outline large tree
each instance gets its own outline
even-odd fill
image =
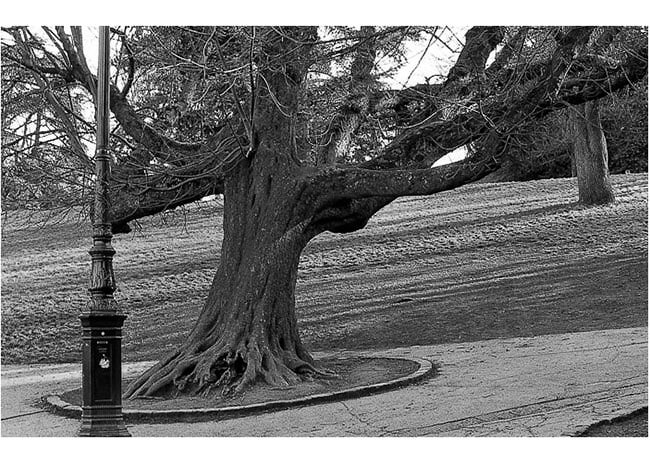
[[[641,38],[622,52],[609,55],[589,54],[590,44],[611,32],[589,27],[561,28],[470,27],[455,63],[443,78],[397,90],[385,87],[376,63],[382,60],[402,61],[405,41],[423,37],[451,48],[447,28],[329,28],[324,34],[315,27],[118,28],[122,53],[114,65],[118,72],[111,90],[111,110],[116,122],[114,154],[112,215],[114,232],[127,231],[130,221],[196,200],[211,193],[224,193],[224,237],[219,265],[203,309],[186,340],[132,384],[125,395],[134,396],[166,393],[213,394],[242,390],[259,380],[275,385],[289,385],[321,373],[301,341],[296,323],[294,291],[300,254],[310,240],[322,232],[347,233],[363,228],[374,214],[399,196],[431,194],[465,185],[499,169],[518,129],[559,109],[597,100],[644,78],[647,72],[647,32],[642,29],[632,31]],[[80,89],[92,97],[96,80],[85,61],[81,28],[45,30],[42,38],[23,28],[5,29],[3,64],[18,77],[2,85],[37,92],[40,80],[50,88]],[[462,146],[473,147],[463,162],[432,168],[434,161]],[[58,100],[65,114],[74,114],[74,108]],[[44,114],[53,114],[51,102]]]

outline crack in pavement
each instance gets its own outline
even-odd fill
[[[0,419],[1,421],[5,421],[22,417],[45,413],[48,411],[43,410],[41,411],[34,411],[32,412],[15,415],[14,416],[4,417]]]
[[[539,352],[531,354],[509,355],[505,355],[506,357],[511,358],[526,358],[530,357],[553,356],[563,354],[567,354],[600,351],[616,349],[641,345],[646,345],[649,343],[644,341],[645,342],[635,342],[617,345],[608,345],[603,347],[576,349],[561,351]],[[620,356],[621,352],[617,352],[615,356]],[[498,354],[503,355],[503,352]],[[497,357],[497,354],[492,356]]]
[[[370,429],[373,429],[383,434],[387,431],[385,426],[378,426],[369,422],[369,421],[362,419],[357,413],[353,412],[351,408],[344,402],[340,402],[349,414],[357,420],[361,424]]]
[[[646,384],[640,383],[620,387],[614,390],[605,390],[555,399],[546,400],[538,402],[490,412],[476,416],[467,416],[462,418],[426,425],[400,428],[387,431],[383,436],[390,435],[398,435],[406,431],[427,430],[432,433],[442,433],[462,429],[473,429],[488,425],[511,422],[529,418],[547,416],[562,411],[586,407],[590,404],[593,412],[596,404],[610,403],[617,405],[616,401],[622,398],[640,395],[645,392],[624,393],[620,390]],[[551,405],[558,402],[559,407],[551,407],[538,412],[533,410],[544,405]],[[568,402],[573,399],[595,396],[597,397],[580,402]],[[610,396],[598,397],[599,394],[617,392],[615,399]],[[524,412],[528,409],[535,411],[517,415],[518,412]],[[561,403],[569,403],[564,405]]]

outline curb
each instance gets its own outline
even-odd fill
[[[148,422],[152,423],[171,422],[188,422],[205,421],[215,419],[228,419],[292,408],[308,406],[323,403],[357,398],[400,388],[434,376],[437,372],[437,366],[430,361],[422,358],[402,356],[383,359],[403,359],[419,363],[419,368],[409,375],[388,381],[365,386],[360,386],[329,393],[321,393],[294,399],[273,401],[240,406],[230,406],[218,408],[207,408],[164,410],[123,409],[123,418],[130,422]],[[48,395],[42,399],[46,409],[56,414],[74,418],[80,418],[82,411],[81,406],[70,404],[57,395]],[[368,358],[377,358],[372,356],[360,356]]]

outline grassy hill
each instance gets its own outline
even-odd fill
[[[612,176],[617,199],[614,205],[590,208],[578,207],[575,179],[558,179],[519,183],[473,185],[428,197],[403,198],[378,213],[364,230],[348,235],[323,234],[311,242],[302,256],[297,287],[297,309],[302,338],[312,350],[418,345],[647,325],[648,281],[647,174]],[[128,316],[125,325],[124,355],[127,360],[154,359],[182,340],[198,314],[218,263],[222,234],[220,204],[213,202],[145,220],[134,234],[114,237],[117,299]],[[2,226],[2,363],[80,361],[80,324],[78,316],[88,302],[90,227],[70,221],[31,227],[9,216]]]

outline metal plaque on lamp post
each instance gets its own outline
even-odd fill
[[[121,351],[122,325],[126,317],[115,302],[113,295],[116,288],[112,262],[115,251],[111,244],[112,233],[109,218],[109,195],[108,182],[110,171],[108,144],[109,134],[109,96],[110,50],[108,26],[99,26],[99,52],[97,86],[96,180],[93,219],[93,245],[89,252],[91,256],[90,300],[86,309],[81,315],[83,345],[82,354],[82,420],[79,436],[130,436],[123,421],[121,398]]]

